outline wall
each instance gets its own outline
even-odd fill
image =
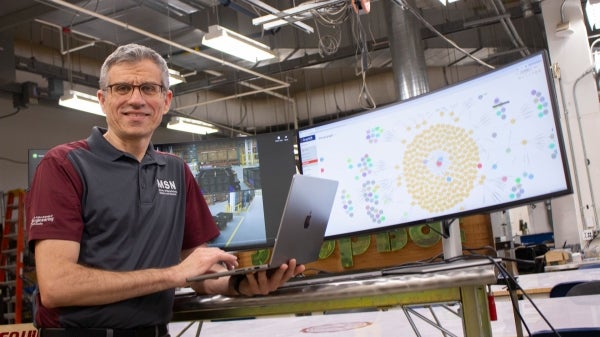
[[[566,0],[563,15],[570,24],[573,31],[569,34],[557,34],[556,27],[561,21],[561,9],[562,1],[543,1],[542,12],[545,24],[551,61],[560,71],[561,76],[555,82],[562,112],[561,121],[566,140],[569,163],[574,183],[575,193],[571,196],[563,197],[552,201],[552,207],[555,241],[561,243],[586,245],[581,235],[584,229],[598,229],[598,222],[595,196],[600,195],[600,168],[597,164],[600,159],[600,153],[595,150],[598,142],[597,130],[600,126],[600,107],[598,101],[598,93],[592,70],[592,59],[580,0]]]

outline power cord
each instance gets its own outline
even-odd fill
[[[473,258],[471,257],[485,258],[489,259],[495,266],[505,280],[507,280],[506,284],[509,291],[520,291],[521,293],[528,301],[556,336],[557,337],[561,337],[560,333],[556,330],[539,308],[523,288],[519,285],[517,281],[507,270],[502,263],[498,262],[495,258],[487,255],[473,254],[471,255],[464,255],[463,257]],[[511,302],[513,307],[514,313],[516,313],[520,321],[526,329],[529,336],[531,336],[531,332],[518,307],[518,304],[511,295]],[[513,261],[516,259],[499,258],[503,261]]]

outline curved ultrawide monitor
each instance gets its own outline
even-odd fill
[[[572,190],[560,127],[556,102],[545,53],[539,53],[471,79],[424,95],[347,118],[301,129],[297,132],[302,174],[336,179],[340,182],[326,237],[331,238],[381,230],[392,227],[413,225],[507,208],[570,193]]]
[[[292,177],[296,170],[294,151],[296,135],[294,131],[284,131],[245,137],[211,139],[182,143],[154,145],[157,150],[178,155],[188,164],[198,183],[221,234],[209,244],[227,250],[237,250],[272,247],[274,243]]]

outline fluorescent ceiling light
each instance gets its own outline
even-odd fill
[[[457,0],[439,0],[444,6],[450,3],[453,3],[459,1]]]
[[[170,129],[198,134],[206,134],[215,133],[219,131],[213,124],[208,123],[198,120],[182,117],[172,117],[168,123],[166,128]]]
[[[218,25],[209,26],[208,33],[203,36],[202,44],[212,48],[223,52],[252,62],[256,62],[274,58],[276,57],[275,53],[270,50],[268,46],[258,42]]]
[[[589,0],[586,4],[585,12],[587,17],[588,22],[591,30],[596,30],[600,28],[600,3],[593,2]]]
[[[181,72],[172,69],[168,69],[169,75],[169,86],[173,86],[183,82],[185,82],[185,78],[179,73]]]
[[[59,100],[59,105],[73,109],[79,110],[94,114],[103,116],[105,115],[101,108],[98,100],[96,96],[91,95],[77,91],[73,90],[69,90],[68,94],[63,95]]]

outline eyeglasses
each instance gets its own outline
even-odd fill
[[[143,83],[139,85],[135,85],[128,83],[114,83],[116,84],[107,85],[107,88],[111,90],[112,93],[117,95],[124,96],[132,95],[136,87],[143,96],[152,97],[157,95],[163,92],[164,86],[160,84],[152,83]]]

